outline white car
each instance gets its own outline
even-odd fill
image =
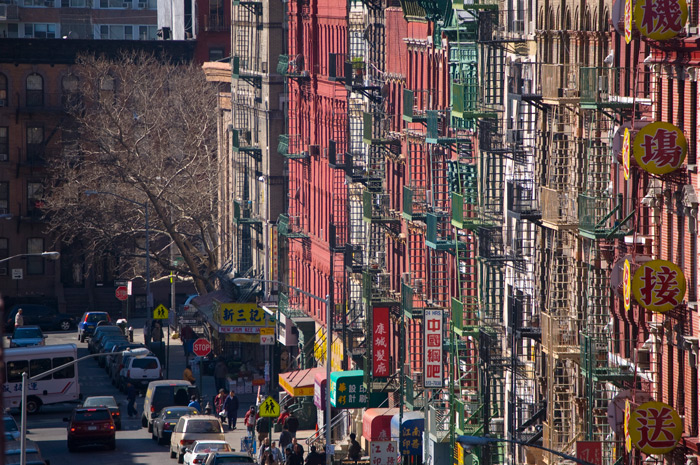
[[[225,441],[224,432],[219,418],[212,415],[185,415],[180,417],[171,435],[170,446],[170,458],[177,458],[177,463],[183,463],[185,451],[185,449],[190,447],[197,441]]]
[[[190,447],[186,448],[183,460],[184,465],[199,465],[203,464],[207,456],[211,452],[230,452],[232,449],[227,442],[218,440],[214,441],[208,440],[203,440],[197,441]]]

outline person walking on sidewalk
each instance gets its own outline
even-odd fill
[[[137,392],[135,388],[132,383],[127,383],[127,413],[130,419],[137,415],[137,411],[135,407]]]
[[[250,438],[254,438],[255,428],[257,416],[257,413],[254,405],[251,405],[244,418],[244,423],[247,429],[248,437]]]
[[[201,404],[200,403],[197,399],[196,395],[192,395],[189,403],[188,406],[194,408],[200,413],[202,412]]]
[[[223,408],[226,412],[228,424],[230,430],[236,430],[237,415],[237,411],[239,406],[239,402],[233,390],[231,390],[228,397],[227,396],[223,404]]]
[[[283,425],[283,429],[281,433],[279,438],[279,442],[280,446],[283,450],[287,448],[287,446],[291,444],[293,438],[286,425]]]
[[[151,333],[152,342],[160,344],[162,342],[163,336],[163,331],[160,323],[156,321],[153,326]]]

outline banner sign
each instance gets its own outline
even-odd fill
[[[688,150],[688,143],[681,129],[669,123],[663,122],[655,122],[645,126],[634,136],[633,151],[636,162],[643,169],[653,174],[660,175],[671,173],[679,168],[684,161]]]
[[[425,310],[424,315],[424,388],[443,388],[443,361],[442,352],[443,338],[443,310]]]
[[[389,307],[373,307],[372,312],[372,327],[373,331],[372,336],[372,372],[374,377],[388,377],[391,375],[390,370],[389,356],[390,352],[389,317]]]

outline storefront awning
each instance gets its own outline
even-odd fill
[[[279,375],[279,383],[282,388],[293,397],[297,397],[314,396],[314,382],[316,374],[325,372],[325,368],[321,367],[287,372]]]
[[[386,441],[391,440],[391,421],[393,416],[399,413],[399,408],[368,408],[363,415],[363,423],[362,434],[364,438],[370,441]]]

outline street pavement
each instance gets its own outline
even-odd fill
[[[154,465],[168,463],[175,465],[175,460],[169,460],[168,446],[160,446],[155,443],[146,429],[141,427],[140,416],[143,406],[143,397],[137,398],[136,407],[140,415],[130,420],[126,415],[126,396],[111,385],[108,375],[94,360],[86,360],[79,364],[80,387],[84,397],[96,395],[113,395],[122,408],[122,430],[117,432],[117,448],[114,452],[96,448],[83,449],[76,453],[69,453],[66,444],[66,424],[62,419],[69,416],[76,404],[59,404],[42,407],[39,413],[28,417],[28,439],[37,442],[45,459],[50,459],[52,465],[72,465],[89,457],[89,463],[99,463],[103,465],[132,464]],[[248,407],[255,402],[255,394],[241,394],[239,398],[240,405],[236,431],[229,431],[226,427],[225,438],[233,448],[240,451],[242,441],[246,436],[246,430],[243,424],[243,417]],[[163,370],[164,377],[168,374],[169,379],[181,379],[186,363],[183,347],[180,339],[170,339],[169,362]],[[79,347],[79,358],[88,354],[87,343],[80,343],[77,339],[77,332],[73,330],[68,332],[48,332],[47,345],[74,343]],[[212,376],[201,376],[201,384],[197,376],[197,383],[203,398],[202,406],[211,401],[215,393],[214,380]],[[143,320],[134,320],[129,323],[134,329],[134,342],[143,342]],[[308,447],[303,442],[315,431],[298,431],[297,436],[307,452]],[[13,413],[19,424],[19,413],[16,409]],[[273,433],[273,440],[278,441],[279,433]]]

